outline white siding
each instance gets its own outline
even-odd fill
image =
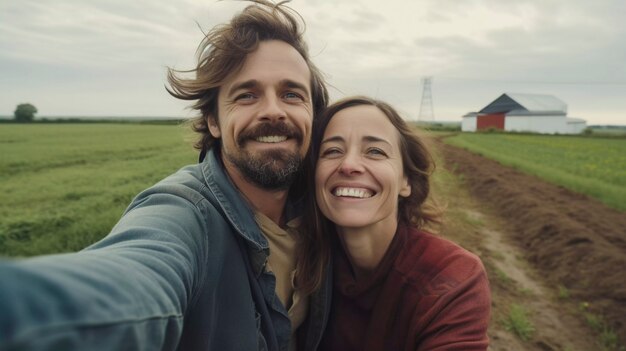
[[[547,134],[559,133],[560,134],[566,134],[571,133],[567,126],[567,120],[565,116],[544,116],[535,115],[531,116],[505,116],[505,131],[529,132],[533,132]]]
[[[476,130],[477,124],[477,120],[475,116],[470,116],[466,117],[462,117],[462,131],[465,132],[475,132]]]
[[[585,120],[572,118],[567,118],[566,125],[568,135],[569,134],[579,134],[583,132],[587,126]]]

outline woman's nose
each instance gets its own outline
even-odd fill
[[[355,153],[348,153],[342,160],[339,166],[339,173],[346,175],[351,175],[360,173],[363,171],[363,167],[360,156]]]

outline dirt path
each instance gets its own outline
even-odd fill
[[[490,275],[494,297],[494,310],[498,311],[491,328],[492,350],[602,350],[599,340],[607,344],[607,331],[611,331],[623,341],[626,337],[626,214],[608,208],[597,201],[548,183],[467,151],[438,142],[436,146],[445,160],[446,167],[460,176],[476,204],[465,215],[484,224],[476,229],[479,239],[476,249],[481,252]],[[535,329],[531,340],[523,342],[504,329],[500,320],[506,316],[506,310],[514,303],[522,305],[528,310]]]

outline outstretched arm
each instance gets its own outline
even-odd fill
[[[207,247],[205,215],[196,205],[183,197],[171,194],[146,192],[138,197],[109,235],[101,241],[78,253],[46,256],[0,263],[0,350],[174,350],[182,331],[184,312],[202,276],[201,270]]]

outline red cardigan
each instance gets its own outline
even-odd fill
[[[452,242],[425,232],[400,227],[383,259],[373,275],[364,280],[356,281],[345,253],[341,249],[335,254],[334,275],[335,284],[331,314],[320,350],[355,351],[463,350],[486,350],[488,346],[487,330],[490,314],[490,291],[485,270],[479,258]]]

